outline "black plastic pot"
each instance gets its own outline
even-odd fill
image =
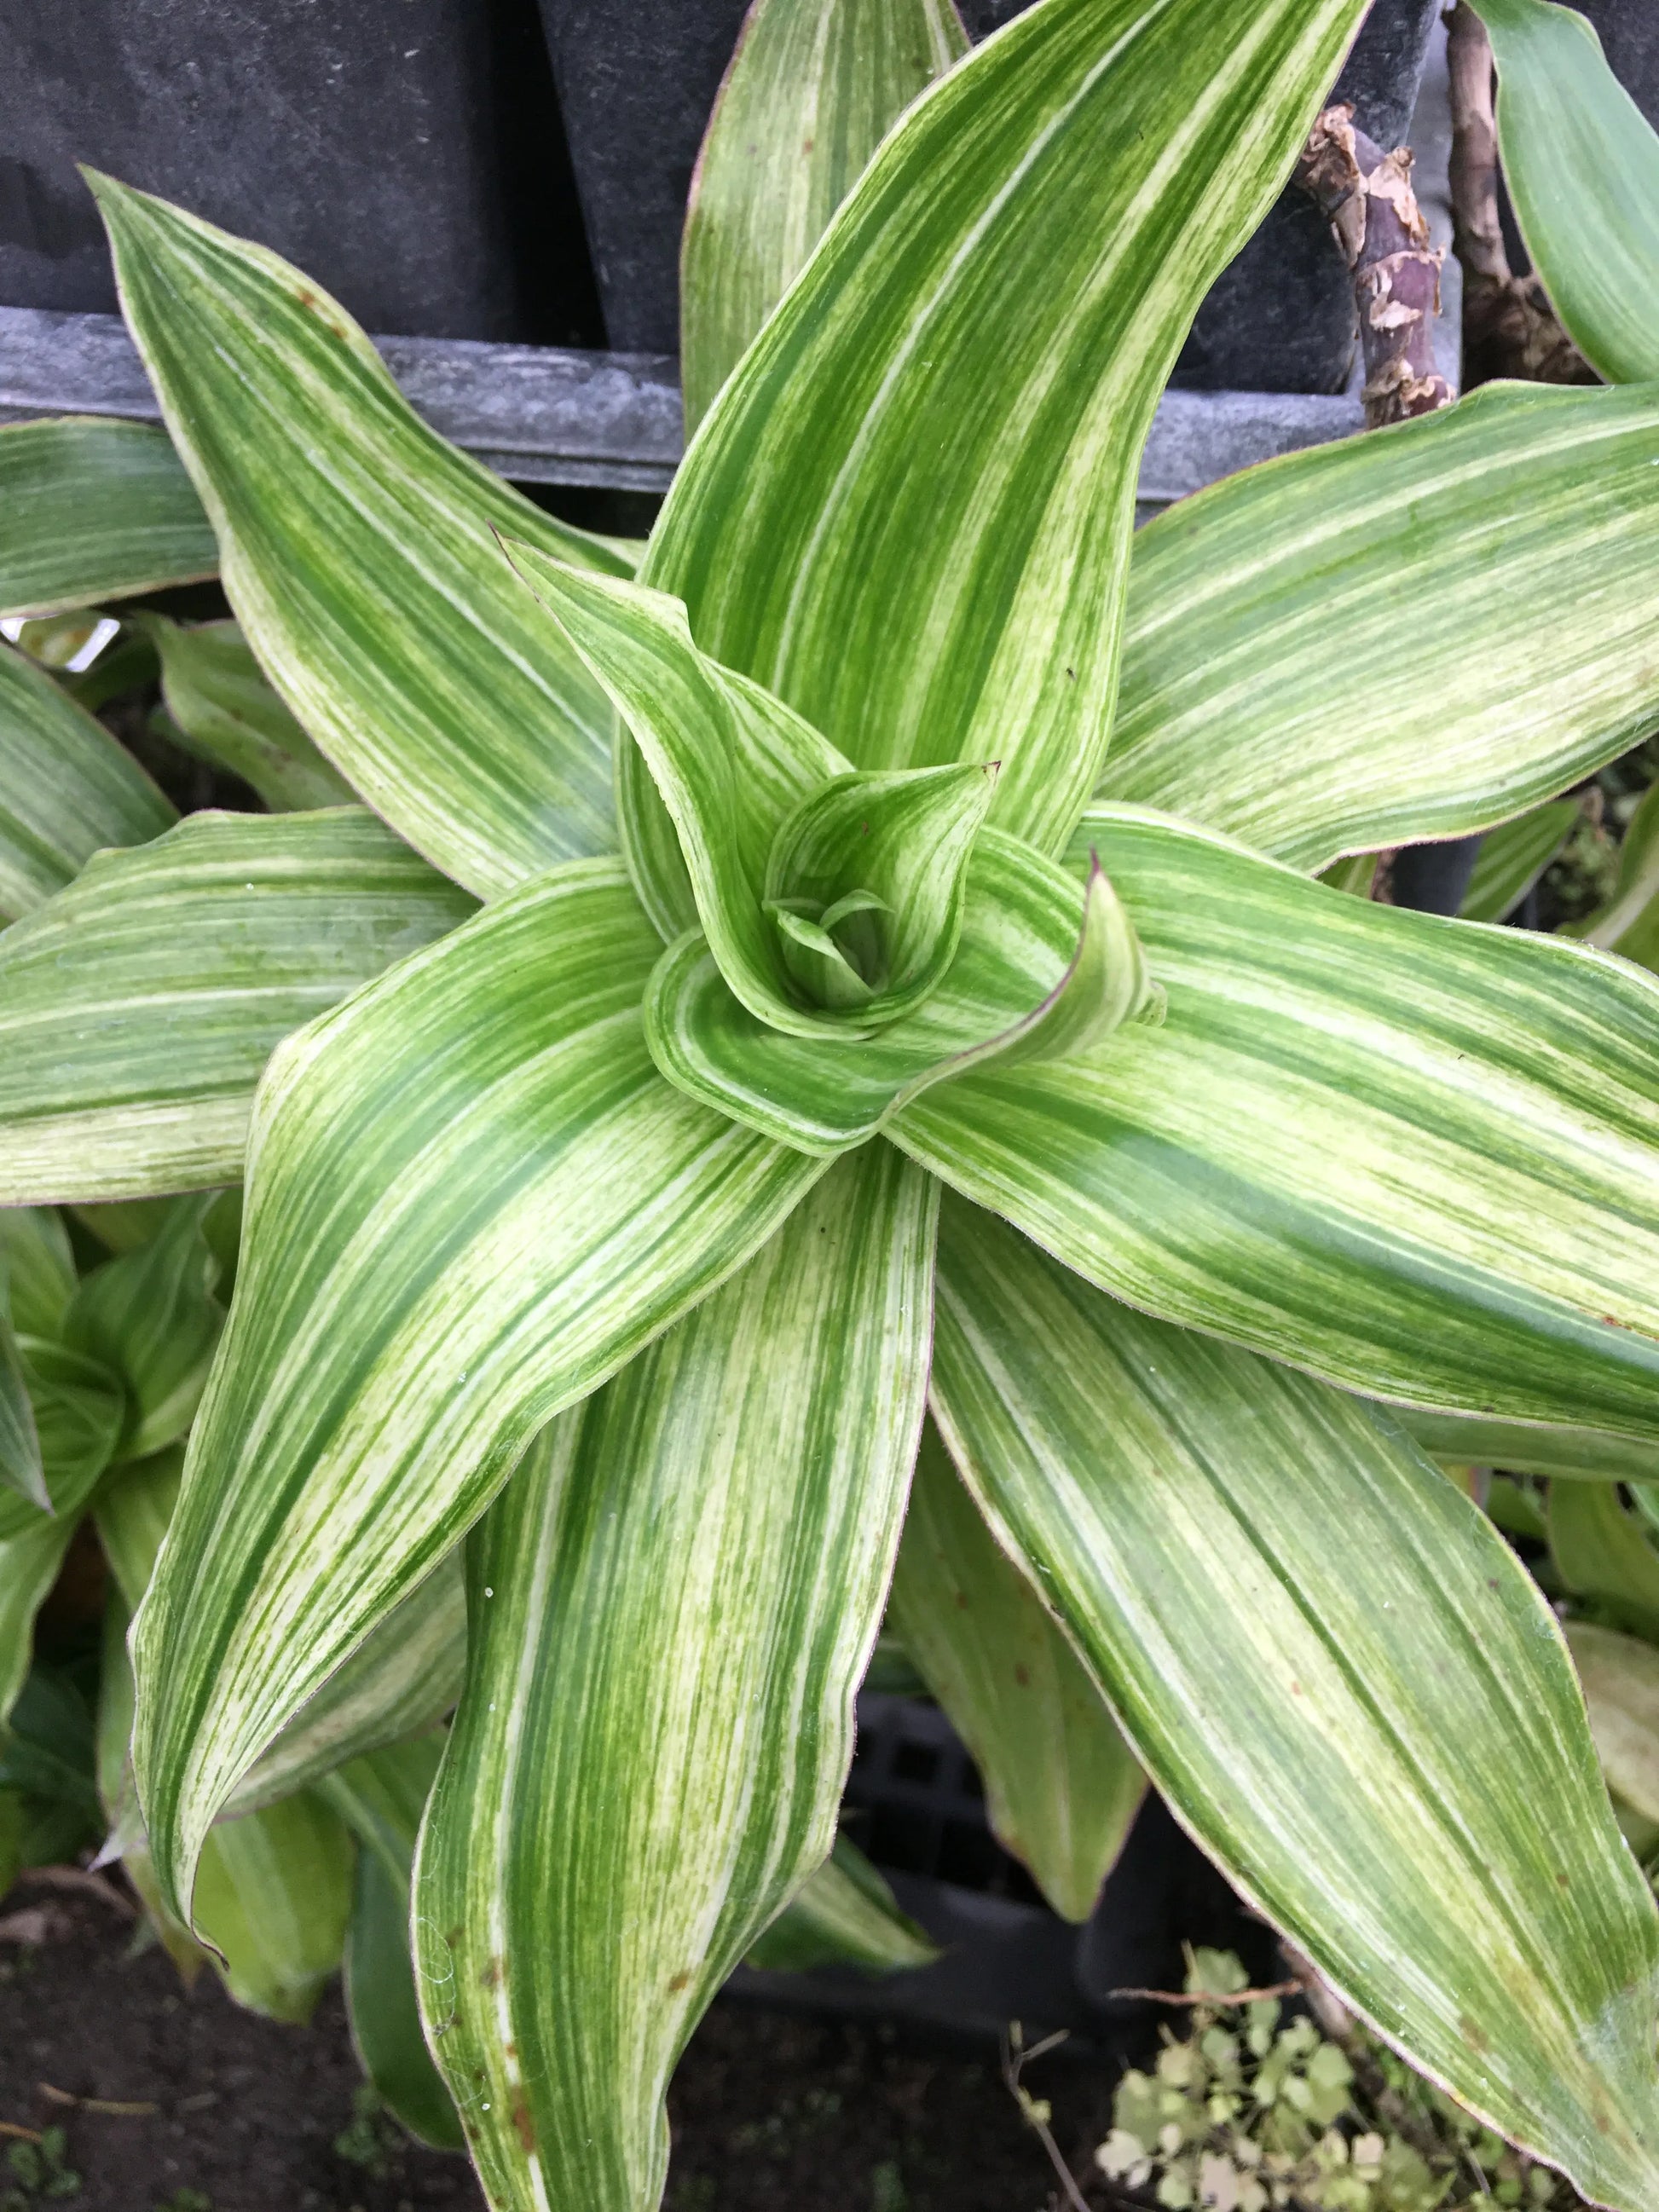
[[[100,224],[74,164],[87,161],[275,247],[327,286],[371,330],[414,335],[599,344],[598,313],[534,0],[0,0],[6,67],[0,74],[0,302],[21,307],[108,311],[116,302]]]

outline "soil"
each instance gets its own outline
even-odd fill
[[[327,1992],[309,2029],[277,2026],[235,2008],[210,1975],[188,1994],[158,1948],[131,1956],[131,1924],[99,1899],[31,1887],[27,1877],[5,1904],[8,1918],[28,1911],[42,1940],[0,1948],[0,2119],[11,2142],[57,2126],[67,2137],[62,2164],[79,2186],[18,2188],[22,2177],[0,2165],[0,2202],[11,2212],[60,2201],[67,2212],[481,2212],[482,2200],[464,2160],[412,2146],[384,2116],[365,2115],[337,1987]],[[1048,2212],[1058,2201],[1054,2172],[1002,2082],[994,2051],[939,2047],[892,2027],[804,2020],[723,2000],[708,2014],[682,2063],[671,2099],[675,2146],[668,2212]],[[1079,2170],[1109,2125],[1109,2081],[1103,2065],[1061,2057],[1028,2068],[1027,2087],[1054,2103],[1054,2130]],[[149,2107],[125,2114],[76,2099]]]

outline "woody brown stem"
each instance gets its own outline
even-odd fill
[[[1501,376],[1555,383],[1589,383],[1597,380],[1558,321],[1540,281],[1533,275],[1517,277],[1510,269],[1499,217],[1498,141],[1495,119],[1492,57],[1486,28],[1467,0],[1459,0],[1448,16],[1448,62],[1453,131],[1450,180],[1454,221],[1454,247],[1464,271],[1465,384],[1470,386]]]
[[[1367,426],[1373,428],[1421,415],[1447,404],[1455,394],[1435,362],[1433,343],[1443,250],[1434,246],[1409,180],[1413,157],[1409,147],[1386,151],[1354,126],[1351,106],[1328,107],[1316,120],[1298,166],[1297,179],[1328,217],[1352,277],[1365,372],[1364,398]]]

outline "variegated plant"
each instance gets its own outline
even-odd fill
[[[0,832],[0,1195],[90,1204],[248,1183],[236,1293],[131,1642],[137,1697],[127,1832],[161,1911],[210,1933],[210,1870],[250,1811],[313,1782],[380,1870],[363,1954],[390,1940],[435,1744],[324,1773],[343,1747],[386,1742],[362,1683],[413,1640],[465,1545],[466,1677],[420,1828],[410,1921],[424,2029],[494,2206],[646,2211],[664,2185],[667,2078],[708,1999],[830,1852],[858,1685],[884,1609],[988,1767],[994,1816],[1063,1911],[1086,1912],[1148,1774],[1200,1842],[1383,2036],[1494,2126],[1624,2212],[1659,2203],[1659,1915],[1613,1820],[1562,1636],[1502,1536],[1409,1437],[1468,1459],[1492,1431],[1607,1476],[1645,1462],[1659,1426],[1659,987],[1597,950],[1375,906],[1313,878],[1338,856],[1514,817],[1622,750],[1659,713],[1650,609],[1659,561],[1659,391],[1487,391],[1442,416],[1223,483],[1130,540],[1139,445],[1194,308],[1281,185],[1363,12],[1362,0],[1042,0],[969,57],[945,0],[759,0],[710,133],[688,236],[688,392],[708,409],[645,549],[559,525],[424,429],[343,311],[271,254],[100,179],[126,313],[215,543],[156,433],[61,423],[0,432],[3,604],[39,614],[219,566],[241,634],[153,633],[174,720],[283,807],[354,791],[368,805],[163,823],[155,796],[51,679],[8,659]],[[248,647],[285,702],[227,707],[227,664]],[[143,1587],[161,1508],[123,1487],[137,1527],[123,1586]],[[859,1920],[845,1868],[818,1887],[818,1927]],[[41,805],[42,763],[76,804]]]

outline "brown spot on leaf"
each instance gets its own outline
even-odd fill
[[[956,1593],[955,1602],[958,1608],[967,1609],[969,1601],[966,1592],[959,1589]]]
[[[684,1990],[689,1984],[691,1978],[689,1971],[680,1971],[669,1980],[668,1988],[672,1993],[678,1993]]]
[[[490,1959],[480,1975],[481,1984],[487,1989],[495,1989],[501,1985],[504,1974],[504,1959],[498,1954]]]
[[[536,2148],[536,2136],[534,2126],[526,2100],[521,2095],[514,2099],[512,2112],[513,2121],[526,2157],[533,2155]]]
[[[1490,2039],[1474,2018],[1466,2013],[1460,2017],[1459,2028],[1465,2040],[1477,2051],[1484,2053],[1491,2049]]]
[[[1014,1668],[1014,1677],[1018,1685],[1023,1687],[1029,1686],[1030,1679],[1029,1670],[1024,1662],[1017,1662]]]

